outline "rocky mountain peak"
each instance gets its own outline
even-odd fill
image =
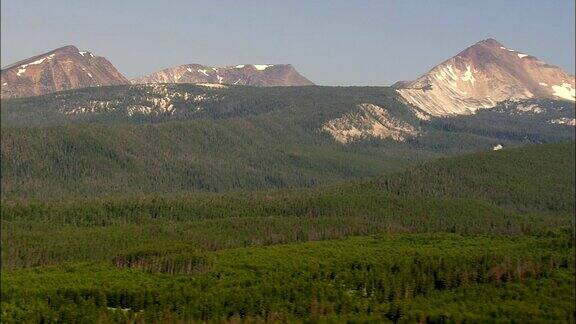
[[[399,82],[394,85],[405,100],[418,109],[417,114],[424,118],[473,113],[478,109],[494,107],[497,103],[507,100],[515,100],[531,98],[553,98],[563,100],[576,101],[574,76],[568,74],[557,67],[541,61],[535,57],[507,47],[494,39],[486,39],[467,48],[453,57],[441,63],[416,80],[407,82]]]
[[[97,56],[88,51],[81,51],[73,45],[68,45],[25,59],[2,68],[1,73],[1,98],[25,97],[45,94],[57,91],[88,87],[124,84],[129,82],[107,59]]]
[[[261,86],[296,86],[313,85],[313,83],[298,73],[292,65],[288,64],[242,64],[233,66],[219,67],[214,67],[195,64],[188,64],[175,67],[169,68],[132,80],[132,83],[140,84],[145,83],[184,83],[205,84],[203,83],[238,85]]]
[[[472,47],[481,46],[485,46],[494,48],[498,48],[503,46],[500,42],[493,38],[488,38],[483,40],[482,40],[471,46]]]

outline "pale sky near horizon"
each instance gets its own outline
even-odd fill
[[[575,0],[537,1],[533,0],[479,1],[438,0],[374,1],[259,1],[251,0],[173,1],[53,0],[1,0],[1,66],[66,45],[73,45],[107,58],[129,79],[168,67],[190,63],[218,66],[245,64],[291,63],[305,76],[319,85],[389,85],[399,80],[411,80],[475,42],[490,37],[497,39],[506,46],[535,56],[574,75],[575,65]]]

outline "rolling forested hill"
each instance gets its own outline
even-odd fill
[[[574,126],[551,121],[573,120],[574,110],[572,103],[546,100],[510,103],[469,116],[424,120],[417,119],[411,108],[403,104],[394,90],[386,87],[319,87],[259,88],[236,86],[221,88],[183,84],[158,84],[89,88],[57,93],[34,98],[3,100],[1,105],[2,137],[2,198],[28,197],[47,198],[125,194],[178,193],[191,191],[220,191],[240,189],[307,187],[353,179],[372,177],[391,172],[426,159],[491,149],[499,144],[508,147],[574,139]],[[362,103],[374,108],[367,112]],[[338,142],[346,137],[347,143]]]
[[[1,101],[1,157],[2,323],[43,322],[163,323],[186,322],[331,322],[354,321],[376,322],[525,321],[569,321],[573,318],[575,177],[574,108],[570,102],[537,100],[511,102],[467,116],[421,120],[390,88],[370,87],[216,88],[204,86],[159,84],[92,88],[56,93],[39,97]]]
[[[59,201],[24,201],[4,200],[1,207],[2,235],[2,322],[59,321],[145,322],[204,321],[335,321],[358,320],[378,322],[411,321],[508,321],[512,320],[569,321],[573,317],[574,243],[575,147],[573,143],[541,145],[441,159],[372,180],[307,189],[187,195],[68,199]]]

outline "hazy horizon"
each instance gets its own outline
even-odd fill
[[[572,74],[575,69],[574,1],[487,1],[480,3],[449,1],[429,2],[419,1],[386,3],[374,2],[319,1],[312,3],[276,3],[260,1],[193,1],[172,1],[168,3],[149,1],[127,1],[120,3],[108,0],[95,3],[82,3],[70,1],[1,1],[1,60],[2,66],[66,45],[72,45],[105,57],[130,79],[168,67],[191,63],[219,66],[242,64],[293,64],[300,73],[319,85],[389,85],[397,81],[414,79],[446,59],[482,39],[494,38],[507,46],[535,56]]]

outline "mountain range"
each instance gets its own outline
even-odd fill
[[[193,190],[223,191],[233,189],[253,189],[313,186],[337,181],[377,176],[423,160],[483,150],[500,150],[522,145],[575,140],[574,77],[529,55],[507,48],[491,38],[474,45],[436,67],[414,82],[398,82],[392,87],[263,86],[277,85],[287,79],[307,84],[292,67],[284,65],[250,65],[216,68],[200,65],[187,65],[167,70],[130,82],[92,54],[69,47],[16,63],[2,71],[2,81],[13,86],[2,86],[2,93],[21,96],[55,90],[54,80],[98,80],[97,84],[76,82],[77,89],[15,99],[3,97],[0,109],[2,132],[1,150],[3,195],[33,197],[81,195],[103,195],[117,193],[175,193]],[[33,83],[40,76],[57,74],[67,78],[49,78],[52,88]],[[19,72],[28,86],[20,89],[17,77]],[[246,86],[239,83],[261,85]]]
[[[400,81],[393,85],[406,103],[410,105],[420,119],[473,113],[478,109],[495,107],[499,103],[508,100],[553,98],[561,100],[576,101],[575,77],[563,71],[558,67],[548,64],[531,55],[507,47],[491,37],[473,45],[435,67],[414,81]],[[172,83],[214,84],[260,86],[299,86],[314,85],[311,81],[304,77],[290,64],[246,64],[223,67],[214,67],[198,64],[187,64],[166,69],[128,81],[108,60],[86,51],[79,51],[75,46],[67,46],[14,63],[1,70],[2,98],[35,96],[58,91],[89,87],[125,84]]]
[[[135,83],[174,83],[219,84],[259,86],[298,86],[313,85],[313,83],[298,73],[291,64],[248,64],[225,67],[211,67],[198,64],[188,64],[162,70],[130,81],[125,77],[106,59],[86,51],[81,51],[74,46],[69,45],[11,64],[2,68],[1,73],[1,98],[27,97],[41,95],[64,90]]]
[[[261,86],[302,86],[313,85],[313,83],[298,73],[292,65],[288,64],[262,64],[258,65],[246,64],[227,67],[212,67],[196,64],[188,64],[162,70],[155,73],[132,80],[132,83],[140,84],[147,83],[168,83],[221,84],[238,85]]]

